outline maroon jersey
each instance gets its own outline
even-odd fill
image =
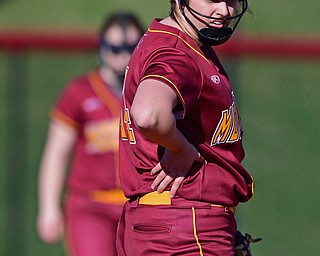
[[[156,19],[142,38],[134,52],[128,66],[123,95],[121,122],[120,161],[120,176],[124,192],[128,198],[142,195],[151,191],[151,184],[155,178],[149,172],[160,160],[164,150],[161,146],[152,142],[141,135],[130,119],[130,108],[139,83],[146,79],[154,79],[159,80],[171,88],[176,94],[180,102],[174,111],[177,119],[177,127],[190,143],[194,144],[209,164],[203,165],[195,163],[176,194],[188,200],[194,200],[220,204],[227,206],[233,206],[250,199],[253,193],[253,179],[241,164],[244,154],[242,143],[242,130],[241,121],[234,95],[227,76],[212,48],[208,46],[199,47],[192,39],[183,32],[175,28],[161,24]]]
[[[57,103],[52,112],[52,119],[58,122],[62,122],[77,131],[77,139],[75,144],[73,161],[68,183],[70,190],[74,192],[87,192],[90,190],[104,190],[113,189],[119,187],[118,162],[118,140],[119,128],[120,106],[120,93],[110,86],[104,83],[98,71],[93,71],[84,76],[80,77],[71,82],[64,91]]]

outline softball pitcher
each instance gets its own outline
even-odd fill
[[[251,176],[241,164],[244,154],[242,143],[243,134],[240,116],[234,94],[227,75],[216,55],[213,46],[224,43],[229,39],[247,8],[247,0],[221,0],[217,1],[197,0],[171,0],[171,15],[164,19],[155,19],[138,44],[131,58],[127,70],[122,101],[120,150],[120,178],[125,195],[130,199],[125,205],[118,228],[117,247],[119,256],[162,255],[188,255],[233,256],[236,231],[235,208],[239,203],[248,201],[253,196],[253,180]]]

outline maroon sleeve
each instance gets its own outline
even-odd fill
[[[185,115],[190,109],[199,96],[202,85],[202,74],[198,66],[192,57],[185,52],[181,50],[173,48],[160,48],[151,55],[144,67],[142,80],[147,79],[155,79],[160,80],[172,88],[175,92],[181,103]]]
[[[81,119],[82,115],[81,105],[80,82],[79,80],[75,80],[68,84],[68,85],[64,90],[58,99],[52,111],[51,115],[52,119],[62,122],[77,129],[80,125],[82,121]]]

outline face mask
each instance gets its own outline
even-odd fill
[[[243,15],[246,11],[248,7],[247,0],[238,0],[242,8],[236,15],[231,17],[225,18],[221,18],[213,17],[202,14],[198,12],[192,8],[187,4],[186,0],[179,0],[179,8],[181,13],[186,20],[193,29],[198,33],[198,37],[200,41],[204,44],[214,46],[219,45],[227,41],[235,30],[239,22]],[[228,19],[233,21],[233,27],[228,27],[224,25],[222,28],[209,27],[205,28],[199,30],[191,21],[185,14],[184,9],[183,11],[182,5],[185,5],[189,12],[194,14],[194,15],[203,17],[207,19],[210,19],[223,22],[225,24]]]

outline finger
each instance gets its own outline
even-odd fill
[[[162,166],[161,166],[160,162],[151,170],[151,174],[154,175],[161,171],[162,170]]]
[[[157,189],[158,194],[159,193],[162,193],[171,183],[173,180],[173,178],[168,175],[162,180],[162,181],[159,185]]]
[[[203,164],[207,164],[207,161],[203,158],[205,157],[201,156],[201,155],[198,151],[198,157],[195,161],[199,162]]]
[[[166,173],[163,171],[161,171],[157,176],[153,182],[151,186],[151,190],[152,189],[154,190],[162,181],[166,176]]]
[[[177,177],[174,181],[172,187],[170,191],[170,198],[173,198],[176,194],[177,191],[185,178],[184,176],[179,176],[181,177]]]

